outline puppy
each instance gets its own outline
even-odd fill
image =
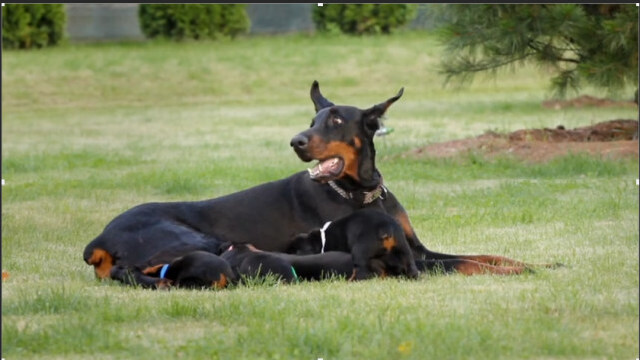
[[[273,253],[277,256],[289,262],[295,270],[299,278],[309,281],[329,279],[336,277],[344,278],[350,280],[355,280],[354,275],[354,268],[351,254],[343,252],[331,251],[319,254],[303,255],[298,255],[282,253]]]
[[[315,229],[308,233],[297,235],[287,252],[300,255],[305,254],[323,253],[329,251],[338,251],[351,253],[354,268],[352,278],[358,280],[369,278],[375,275],[382,276],[407,276],[415,279],[419,274],[411,251],[401,227],[393,217],[380,211],[371,209],[362,209],[335,221],[326,223],[322,229]]]
[[[259,250],[250,244],[236,244],[230,246],[226,251],[221,254],[221,258],[225,260],[229,263],[236,278],[240,279],[248,277],[264,277],[271,274],[285,282],[289,283],[297,281],[297,275],[291,264],[287,261],[277,256],[273,253]]]
[[[113,267],[110,274],[111,278],[129,285],[137,285],[147,288],[167,288],[172,286],[183,288],[201,288],[205,287],[224,288],[231,282],[236,282],[236,277],[227,261],[214,254],[204,251],[194,251],[177,258],[167,264],[161,264],[142,269],[138,268],[128,268],[118,265]]]

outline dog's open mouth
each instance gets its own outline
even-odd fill
[[[312,180],[321,181],[327,181],[335,179],[340,176],[343,170],[344,166],[344,161],[339,157],[335,157],[320,161],[315,167],[307,169]]]

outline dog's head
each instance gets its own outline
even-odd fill
[[[417,268],[412,254],[407,247],[399,247],[395,247],[375,259],[380,261],[384,270],[384,275],[395,276],[406,276],[414,279],[419,276],[419,272]]]
[[[370,268],[380,276],[406,276],[410,278],[417,278],[419,274],[415,262],[413,255],[403,232],[399,228],[394,232],[380,229],[376,242],[368,243],[375,248],[374,253],[376,254],[369,264]]]
[[[287,250],[287,253],[301,255],[305,255],[316,254],[321,253],[322,249],[321,231],[319,229],[315,229],[307,233],[301,233],[296,235],[293,240],[290,246]]]
[[[176,279],[176,285],[183,287],[204,287],[223,288],[227,286],[229,282],[235,282],[236,278],[229,263],[224,259],[212,253],[204,251],[195,251],[173,260],[166,274],[166,278]]]
[[[365,186],[377,185],[379,181],[375,169],[373,139],[376,132],[380,127],[380,117],[384,115],[389,106],[401,97],[403,93],[402,88],[397,95],[367,109],[360,109],[353,106],[335,105],[321,94],[318,83],[314,81],[311,88],[311,98],[315,107],[316,114],[311,123],[310,128],[293,137],[291,141],[291,145],[300,159],[306,162],[318,160],[318,164],[308,171],[313,180],[324,182],[346,177]]]

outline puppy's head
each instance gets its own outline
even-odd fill
[[[378,259],[382,261],[387,274],[391,276],[406,276],[410,278],[418,278],[419,273],[416,267],[413,255],[403,234],[398,234],[399,236],[390,237],[390,236],[382,238],[381,247]]]
[[[293,241],[287,252],[291,254],[303,255],[316,254],[320,253],[322,250],[322,245],[321,232],[318,228],[308,233],[302,233],[295,236]]]

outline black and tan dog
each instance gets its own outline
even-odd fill
[[[158,254],[182,255],[195,250],[203,250],[219,254],[221,244],[228,242],[239,244],[253,243],[260,250],[284,252],[291,246],[296,234],[305,233],[326,223],[348,215],[361,208],[372,208],[387,213],[399,222],[415,259],[466,274],[485,273],[521,273],[528,265],[505,257],[488,255],[471,256],[443,254],[428,250],[419,240],[403,207],[383,182],[382,176],[375,164],[374,136],[380,125],[380,118],[394,102],[402,96],[402,90],[395,96],[367,109],[333,104],[320,93],[318,82],[313,82],[310,95],[316,110],[310,128],[292,137],[290,144],[300,159],[306,162],[316,160],[320,162],[312,169],[294,174],[289,177],[209,200],[189,202],[151,203],[139,205],[119,215],[106,226],[102,233],[87,245],[83,255],[85,262],[93,266],[98,277],[103,278],[110,276],[112,266],[117,265],[128,267],[145,263]]]
[[[328,251],[337,251],[351,253],[354,266],[354,278],[359,279],[365,279],[370,277],[374,274],[381,276],[389,275],[394,276],[407,276],[413,278],[417,277],[418,273],[413,256],[401,227],[396,220],[387,214],[375,209],[362,209],[332,222],[328,222],[321,228],[313,230],[306,234],[301,234],[297,236],[288,251],[298,254],[316,254]]]
[[[236,281],[236,277],[231,267],[227,261],[209,252],[201,251],[193,251],[166,264],[160,264],[142,269],[138,267],[126,267],[119,265],[113,266],[110,271],[111,278],[129,285],[135,285],[147,288],[166,288],[170,287],[189,288],[224,288],[230,283]]]

